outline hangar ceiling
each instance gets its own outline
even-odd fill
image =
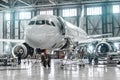
[[[106,2],[106,1],[110,2],[114,1],[112,2],[119,1],[120,1],[120,0],[0,0],[0,10],[5,10],[11,8],[26,8],[24,7],[33,8],[45,6],[53,6],[62,5],[77,4],[91,3],[98,2]]]

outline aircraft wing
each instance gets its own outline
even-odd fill
[[[22,43],[26,41],[24,40],[12,39],[0,39],[0,42],[9,42],[18,43]]]
[[[92,35],[86,36],[89,38],[100,38],[106,36],[111,36],[113,34],[109,33],[108,34],[104,34]]]
[[[105,39],[113,41],[120,41],[120,37],[107,37],[109,38],[105,38]],[[103,37],[103,39],[104,39],[104,38]]]
[[[90,43],[96,41],[103,41],[104,40],[111,41],[115,42],[120,41],[120,37],[109,37],[105,38],[91,38],[85,39],[80,41],[79,43],[84,43],[82,44],[86,43]]]
[[[91,38],[82,40],[79,41],[80,45],[82,42],[83,44],[86,43],[90,43],[94,41],[101,41],[101,39],[94,39]]]

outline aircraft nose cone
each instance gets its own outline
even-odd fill
[[[32,34],[31,35],[26,37],[26,42],[28,42],[28,44],[32,47],[38,48],[40,45],[41,40],[37,39],[40,38],[36,35]]]
[[[45,26],[41,25],[43,26],[33,26],[35,27],[32,26],[31,28],[27,29],[26,36],[25,40],[26,38],[26,42],[28,42],[28,43],[31,47],[40,48],[51,47],[51,44],[52,46],[56,38],[55,37],[57,34],[58,36],[57,31],[54,27],[50,26],[43,25]]]

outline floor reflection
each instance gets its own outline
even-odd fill
[[[30,61],[32,62],[28,64],[28,63],[23,64],[23,62],[21,65],[14,67],[8,67],[10,68],[4,67],[0,67],[0,80],[119,80],[120,78],[120,68],[118,67],[114,67],[100,66],[86,65],[85,68],[77,68],[77,70],[67,69],[69,70],[63,69],[60,68],[60,64],[55,60],[52,60],[51,65],[51,67],[49,68],[44,68],[41,64],[40,62],[36,63],[34,61]],[[22,68],[27,68],[25,69]]]

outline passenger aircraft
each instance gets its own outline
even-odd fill
[[[51,15],[39,15],[37,16],[33,18],[32,18],[27,27],[25,31],[25,35],[23,36],[25,36],[24,40],[13,40],[1,39],[1,41],[19,42],[23,42],[22,43],[16,44],[13,49],[12,52],[12,53],[15,57],[19,55],[17,54],[22,54],[22,58],[24,58],[28,56],[26,55],[30,55],[32,56],[36,48],[37,50],[37,51],[45,49],[51,50],[56,49],[63,49],[68,47],[72,44],[79,43],[88,43],[96,40],[94,39],[89,38],[86,32],[79,27],[78,27],[74,25],[69,22],[65,21],[62,17],[59,17]],[[105,42],[106,41],[102,41],[100,40],[102,39],[96,39],[97,41],[101,41],[100,42],[96,45],[98,46],[102,44],[103,45],[101,46],[106,45],[109,49],[111,45],[110,44]]]

